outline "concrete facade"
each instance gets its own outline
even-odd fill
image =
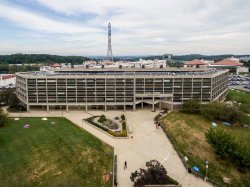
[[[34,106],[42,106],[46,107],[48,112],[52,108],[58,107],[68,110],[70,106],[82,107],[86,110],[93,108],[108,110],[109,108],[126,110],[127,109],[135,110],[139,107],[142,108],[146,105],[151,107],[153,112],[157,106],[159,108],[164,108],[172,110],[180,108],[183,102],[192,99],[198,100],[205,103],[218,100],[224,97],[228,88],[228,70],[200,69],[193,69],[181,68],[175,69],[159,68],[157,69],[128,69],[124,70],[120,69],[63,69],[58,70],[54,73],[39,72],[17,73],[17,80],[16,84],[18,97],[27,107],[27,111]]]

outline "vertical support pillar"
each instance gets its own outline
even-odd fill
[[[124,111],[126,111],[126,105],[124,103]]]
[[[28,103],[26,107],[28,108],[26,108],[27,112],[30,112],[30,105],[29,107]]]
[[[47,112],[49,112],[49,105],[47,105]]]
[[[143,100],[141,103],[141,107],[143,110]]]
[[[87,113],[88,109],[88,106],[86,104],[85,106],[85,110]]]
[[[105,103],[105,111],[107,111],[107,105]]]
[[[133,104],[133,111],[137,110],[136,109],[136,106],[134,102]]]
[[[66,105],[66,112],[68,112],[68,105]]]
[[[160,99],[159,106],[160,111],[162,108],[162,103]]]
[[[171,109],[172,112],[173,110],[173,96],[172,96]]]
[[[152,110],[153,112],[155,108],[154,103],[154,97],[153,97]]]

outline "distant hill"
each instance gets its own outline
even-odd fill
[[[49,64],[58,63],[67,63],[78,64],[82,64],[83,61],[89,60],[89,58],[80,56],[63,56],[44,54],[13,54],[9,55],[0,55],[0,64],[24,64],[43,63]]]
[[[232,56],[237,58],[248,57],[250,56],[250,55],[239,55],[229,54],[215,55],[211,55],[193,54],[189,54],[187,55],[174,55],[172,56],[172,60],[181,61],[189,61],[195,59],[201,59],[218,61],[223,59],[232,57]],[[137,61],[141,58],[145,60],[163,59],[163,55],[152,55],[150,56],[114,56],[114,60],[124,60]],[[106,58],[103,56],[91,56],[90,58],[94,59],[95,60],[101,60]]]

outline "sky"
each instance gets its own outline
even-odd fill
[[[250,0],[0,0],[0,54],[26,53],[68,55],[93,56],[97,55],[104,56],[107,54],[108,39],[107,32],[108,23],[111,22],[112,28],[112,48],[114,56],[153,55],[161,55],[167,53],[171,53],[175,55],[188,54],[204,54],[208,55],[227,54],[250,54]]]

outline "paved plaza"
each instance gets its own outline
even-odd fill
[[[135,112],[131,111],[89,111],[89,113],[85,113],[84,111],[71,111],[67,112],[55,111],[51,111],[48,113],[44,111],[32,111],[28,113],[22,113],[10,114],[10,116],[29,117],[43,117],[62,116],[62,115],[92,134],[99,138],[113,147],[118,159],[118,186],[123,187],[128,187],[132,186],[132,182],[130,180],[130,174],[140,168],[145,167],[145,162],[155,159],[161,162],[167,170],[169,176],[178,181],[184,187],[202,187],[211,186],[211,185],[196,177],[188,173],[173,147],[161,128],[156,128],[153,121],[154,116],[158,114],[157,112],[152,112],[148,110],[139,110]],[[125,114],[128,125],[132,126],[133,132],[132,134],[133,138],[125,139],[116,139],[104,133],[92,126],[86,123],[82,120],[91,116],[92,115],[100,115],[105,114],[109,118],[113,118],[122,114]],[[127,161],[128,167],[125,171],[124,169],[124,162]]]

